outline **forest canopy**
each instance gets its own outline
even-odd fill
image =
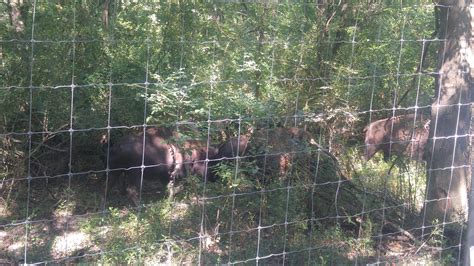
[[[104,1],[82,1],[74,5],[59,1],[37,2],[33,10],[31,3],[20,7],[23,28],[15,30],[15,23],[2,23],[2,95],[2,106],[6,120],[4,132],[22,132],[28,128],[27,110],[32,109],[32,131],[55,131],[69,121],[69,114],[73,112],[72,126],[77,129],[106,127],[108,122],[108,92],[111,85],[110,125],[138,125],[144,122],[159,124],[185,120],[200,121],[223,119],[301,116],[303,121],[322,114],[333,119],[350,120],[354,115],[364,123],[370,119],[368,115],[357,116],[361,112],[373,111],[376,117],[386,117],[391,108],[427,107],[431,102],[433,79],[429,76],[416,74],[433,71],[435,45],[430,45],[434,28],[433,5],[410,5],[402,6],[378,3],[363,4],[358,1],[333,4],[215,3],[147,3]],[[28,102],[29,86],[35,86],[33,102]],[[148,106],[144,117],[144,100],[146,96]],[[399,103],[401,95],[408,91],[408,96]],[[74,96],[70,90],[61,88],[74,86]],[[423,67],[419,68],[422,56],[425,60]],[[424,45],[432,49],[424,51]],[[47,126],[42,122],[47,117]]]

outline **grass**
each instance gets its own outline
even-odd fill
[[[334,171],[334,165],[323,159],[319,162],[318,175],[314,174],[315,167],[295,165],[287,176],[261,179],[255,177],[260,173],[242,168],[236,175],[234,166],[221,166],[220,170],[225,178],[218,182],[205,184],[196,177],[187,178],[182,185],[183,189],[172,198],[167,194],[147,190],[152,184],[146,183],[141,208],[137,208],[120,193],[112,193],[104,211],[103,183],[95,175],[83,176],[70,180],[66,178],[53,180],[48,184],[35,181],[30,184],[29,198],[27,183],[18,182],[10,187],[11,195],[2,205],[2,223],[6,224],[14,220],[23,221],[26,217],[26,203],[29,199],[28,212],[29,219],[36,222],[28,225],[28,247],[27,262],[59,261],[70,258],[69,262],[95,262],[108,264],[125,263],[208,264],[235,262],[254,265],[258,258],[259,263],[278,264],[284,263],[296,265],[315,263],[323,265],[369,263],[379,260],[396,261],[401,258],[382,254],[378,236],[384,229],[381,218],[381,209],[404,203],[399,209],[385,209],[385,221],[397,222],[401,226],[407,225],[406,219],[420,210],[424,173],[418,164],[396,164],[388,175],[394,161],[384,163],[379,156],[368,162],[360,160],[350,150],[340,162],[349,180],[345,180]],[[26,228],[24,224],[11,224],[1,228],[0,255],[18,262],[23,256]],[[384,236],[382,245],[413,245],[409,240],[397,241]],[[433,234],[427,246],[445,246],[445,240]],[[412,255],[408,251],[406,261],[417,258],[426,262],[430,256],[429,252]],[[447,253],[440,257],[434,256],[435,261],[450,261],[457,256]]]

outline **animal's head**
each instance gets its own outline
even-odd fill
[[[201,177],[207,177],[208,180],[216,180],[212,169],[208,169],[211,164],[208,161],[213,159],[218,153],[218,149],[213,147],[206,148],[205,146],[201,148],[197,148],[192,150],[190,158],[190,174],[195,175]]]

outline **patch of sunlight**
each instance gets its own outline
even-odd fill
[[[89,247],[92,245],[89,237],[86,233],[80,232],[69,232],[55,238],[52,247],[51,251],[51,255],[56,258],[60,258],[66,256],[71,256],[75,255],[79,251]]]
[[[68,217],[73,216],[73,211],[76,205],[77,204],[73,201],[68,201],[64,200],[59,203],[57,208],[54,211],[54,215],[57,217]]]
[[[23,241],[19,241],[19,242],[14,243],[8,246],[8,251],[14,253],[19,252],[17,251],[23,250],[24,246],[24,242]]]
[[[189,205],[189,204],[177,202],[173,204],[173,211],[171,215],[171,219],[174,221],[181,219],[185,217],[190,206]]]

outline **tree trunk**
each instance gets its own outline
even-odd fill
[[[12,26],[15,32],[19,33],[24,31],[24,24],[21,13],[21,8],[23,4],[23,0],[10,0],[7,2],[9,9],[9,14],[11,26]]]
[[[465,266],[474,265],[474,188],[471,184],[469,195],[469,205],[470,205],[468,218],[469,217],[466,241],[464,249],[465,258],[464,263]],[[471,154],[471,158],[474,158],[474,117],[471,116],[471,130],[470,128],[471,136],[471,140],[470,144],[471,146],[470,150]],[[474,8],[471,8],[471,16],[474,17]],[[474,77],[473,73],[474,68],[471,68],[471,78]],[[471,113],[473,113],[474,106],[471,102]],[[474,21],[471,25],[471,32],[474,27]],[[471,167],[471,181],[472,179],[473,171]],[[474,93],[471,93],[471,98],[474,94]]]
[[[472,83],[470,68],[474,67],[473,60],[471,23],[473,19],[470,14],[469,0],[445,0],[439,1],[440,17],[440,47],[438,55],[438,68],[439,74],[435,82],[436,99],[432,106],[430,132],[430,145],[427,145],[427,177],[427,194],[424,209],[424,226],[453,222],[466,222],[468,204],[467,195],[470,182],[469,129],[471,114],[470,102]]]

